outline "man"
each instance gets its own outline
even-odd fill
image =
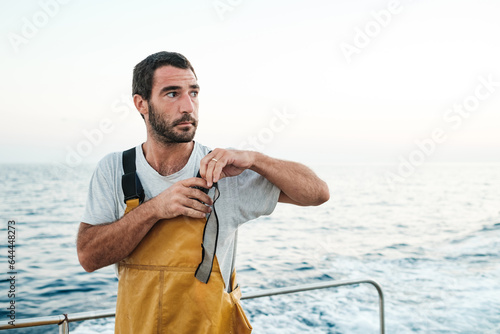
[[[177,53],[159,52],[146,58],[134,68],[133,85],[134,104],[146,122],[147,141],[128,152],[136,157],[127,158],[121,153],[110,154],[100,161],[92,178],[85,212],[78,232],[77,249],[80,262],[84,269],[90,272],[111,264],[117,264],[119,282],[115,331],[121,333],[250,333],[251,328],[238,302],[239,293],[234,274],[234,257],[238,227],[245,222],[273,211],[277,201],[299,205],[319,205],[329,199],[328,186],[308,168],[298,163],[275,159],[257,152],[220,149],[210,150],[193,140],[198,122],[198,94],[200,90],[194,69],[185,57]],[[132,189],[141,183],[144,190],[144,202],[140,204],[140,196],[124,201],[125,174],[136,174],[139,181],[132,177]]]

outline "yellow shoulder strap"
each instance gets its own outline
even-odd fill
[[[125,210],[125,214],[129,213],[132,210],[138,206],[139,206],[140,203],[139,198],[134,198],[136,199],[131,199],[126,201],[126,205],[127,205]]]
[[[142,203],[144,199],[144,191],[141,183],[137,175],[136,170],[136,166],[135,162],[136,156],[136,148],[134,147],[130,149],[123,152],[122,157],[123,174],[122,177],[122,188],[124,195],[124,201],[127,206],[125,212],[125,214],[129,212],[136,207]]]

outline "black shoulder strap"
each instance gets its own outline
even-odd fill
[[[128,200],[135,199],[139,199],[139,203],[142,203],[144,200],[144,190],[136,172],[136,148],[134,147],[130,149],[123,152],[122,157],[122,162],[124,173],[122,177],[122,187],[124,194],[124,200],[126,204]]]

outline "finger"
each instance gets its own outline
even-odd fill
[[[189,188],[196,187],[209,188],[209,187],[205,179],[197,177],[193,177],[182,181],[180,181],[183,186]]]
[[[214,167],[213,174],[213,179],[212,179],[214,183],[218,182],[219,181],[223,168],[227,165],[226,160],[221,157],[216,163]]]
[[[206,172],[209,164],[212,159],[217,155],[218,149],[215,149],[202,158],[200,162],[200,175],[204,178],[206,179]]]
[[[187,207],[185,207],[182,214],[185,216],[193,218],[205,218],[206,214],[204,212],[198,211],[194,209]]]
[[[224,155],[225,150],[219,148],[215,148],[215,149],[206,155],[200,162],[200,174],[204,179],[208,181],[210,187],[212,186],[213,180],[213,169],[210,175],[207,174],[211,172],[209,170],[218,160],[218,159]]]
[[[205,180],[206,180],[209,187],[212,187],[214,174],[214,169],[215,169],[218,162],[218,159],[214,158],[212,158],[208,163],[206,171]]]
[[[202,203],[197,200],[193,199],[188,199],[185,206],[195,210],[198,211],[202,212],[205,214],[207,214],[211,212],[212,211],[211,207]]]
[[[199,170],[201,177],[205,179],[206,172],[208,161],[210,161],[209,154],[200,160],[200,170]]]
[[[193,178],[188,179],[178,182],[180,183],[177,189],[177,193],[182,196],[181,201],[182,204],[185,204],[183,199],[194,199],[212,206],[213,202],[211,197],[207,195],[207,191],[203,189],[209,189],[206,180],[196,177]]]
[[[186,196],[186,198],[197,200],[197,201],[205,203],[212,206],[213,202],[212,198],[202,191],[198,189],[194,188],[191,188],[189,192]]]

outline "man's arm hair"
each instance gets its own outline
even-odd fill
[[[165,190],[157,196],[137,207],[115,222],[96,225],[92,225],[81,222],[77,239],[77,251],[79,260],[82,266],[86,271],[91,272],[103,267],[120,261],[130,254],[158,220],[172,218],[182,215],[194,218],[204,218],[207,213],[211,211],[210,207],[204,204],[212,205],[212,199],[205,193],[193,187],[207,188],[206,180],[194,178],[179,181]]]
[[[222,178],[235,176],[240,174],[246,169],[250,169],[258,173],[263,176],[281,190],[279,201],[305,206],[314,205],[319,205],[329,200],[329,190],[327,184],[323,181],[309,168],[299,163],[272,158],[261,153],[252,151],[234,150],[216,148],[204,157],[200,163],[200,175],[207,180],[208,187]]]
[[[115,222],[96,225],[92,225],[82,222],[79,228],[77,240],[77,252],[80,263],[87,272],[91,272],[101,268],[120,261],[131,253],[147,233],[154,225],[158,219],[154,216],[150,201],[136,208]]]
[[[302,206],[319,205],[329,200],[329,192],[328,185],[315,174],[311,169],[300,163],[288,161],[272,158],[263,154],[255,152],[254,164],[249,168],[262,175],[281,190],[279,201],[285,203],[289,203]]]

